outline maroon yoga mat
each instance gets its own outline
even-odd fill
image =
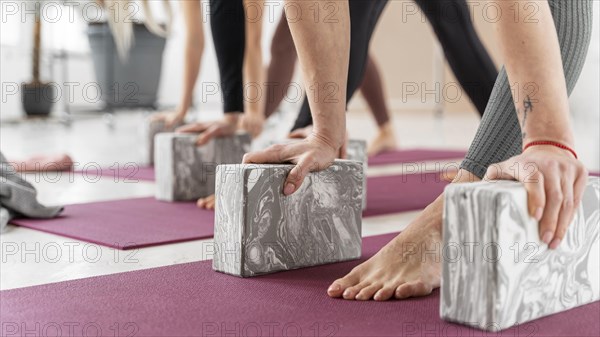
[[[326,289],[332,281],[346,274],[362,260],[316,267],[244,279],[211,271],[211,261],[190,263],[11,290],[0,292],[1,336],[25,336],[25,330],[38,331],[37,335],[168,336],[422,336],[597,336],[600,328],[600,301],[505,330],[500,334],[486,333],[460,325],[442,321],[439,317],[439,291],[427,297],[399,301],[377,302],[346,301],[327,297]],[[390,234],[363,239],[363,257],[370,257],[396,234]]]
[[[448,182],[441,179],[439,171],[434,173],[427,173],[400,175],[391,176],[371,177],[367,179],[367,208],[362,214],[366,217],[422,209],[435,200],[443,191]]]
[[[11,223],[25,227],[80,240],[120,249],[132,249],[212,237],[214,230],[214,212],[198,209],[194,203],[170,203],[157,201],[152,197],[72,205],[66,206],[64,211],[58,218],[50,219],[14,219]]]
[[[374,166],[392,164],[401,164],[415,162],[429,161],[438,160],[461,159],[466,156],[466,151],[454,150],[426,149],[412,149],[408,150],[401,150],[387,151],[369,158],[369,165]]]
[[[16,225],[119,249],[132,249],[212,237],[214,229],[214,211],[199,210],[194,203],[170,203],[157,201],[151,197],[133,199],[109,201],[66,206],[62,216],[52,219],[17,219],[10,222]],[[367,209],[363,216],[381,215],[423,208],[437,197],[443,190],[446,183],[440,181],[438,173],[368,178]]]

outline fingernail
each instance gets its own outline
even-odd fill
[[[534,217],[537,221],[540,221],[542,217],[543,213],[543,208],[539,207],[538,207],[535,212]]]
[[[294,184],[290,183],[287,183],[285,186],[284,191],[284,195],[289,195],[293,193],[295,188]]]
[[[558,247],[560,244],[561,243],[561,239],[557,238],[555,239],[550,243],[549,247],[550,249],[554,249],[558,248]]]
[[[332,284],[328,289],[328,292],[336,292],[340,290],[340,286],[336,284]]]
[[[553,233],[551,231],[547,231],[543,234],[542,239],[542,240],[545,244],[549,244],[553,237]]]

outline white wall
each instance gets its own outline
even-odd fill
[[[79,11],[90,1],[84,0],[71,1],[71,7],[59,6],[58,0],[45,0],[45,13],[48,20],[44,24],[43,46],[45,53],[43,69],[44,79],[61,83],[67,81],[82,84],[75,91],[71,103],[79,107],[95,107],[99,105],[92,100],[83,98],[82,86],[95,80],[86,33],[86,19],[96,14],[88,8],[88,16],[83,17]],[[400,5],[395,2],[387,8],[373,42],[372,51],[379,62],[386,82],[390,101],[396,109],[398,99],[394,96],[399,76],[421,76],[423,81],[431,81],[433,52],[435,43],[428,24],[416,19],[405,23],[398,19]],[[22,116],[20,94],[15,86],[30,79],[30,61],[33,15],[28,14],[26,4],[31,5],[31,1],[2,0],[0,10],[0,79],[2,83],[0,119]],[[159,103],[164,106],[175,106],[180,96],[183,67],[183,54],[184,30],[182,24],[181,11],[178,1],[171,1],[175,16],[175,23],[165,51],[159,97]],[[600,109],[598,82],[600,82],[599,62],[598,11],[600,3],[594,0],[595,12],[595,33],[582,77],[573,95],[572,101],[574,114],[584,114],[592,117],[597,116]],[[202,83],[218,82],[218,71],[210,31],[207,9],[207,1],[203,0],[203,19],[206,35],[205,51],[200,78],[195,93],[197,106],[202,110],[221,110],[219,96],[211,96],[206,102],[202,102]],[[264,63],[269,62],[269,42],[281,14],[282,4],[280,0],[268,0],[267,4],[272,10],[265,11],[266,16],[263,40]],[[60,62],[54,61],[54,67],[50,67],[49,52],[65,49],[73,56],[68,64],[68,79],[62,78]],[[482,38],[494,56],[492,24],[481,22],[475,17],[476,24]],[[55,112],[60,112],[68,95],[62,95],[63,101],[56,104]],[[157,14],[162,10],[159,1],[150,1]],[[453,110],[464,111],[471,108],[463,103]],[[415,106],[409,103],[402,106],[407,109]],[[363,106],[356,100],[352,106]],[[78,7],[78,11],[70,10]],[[415,35],[419,37],[415,43]]]

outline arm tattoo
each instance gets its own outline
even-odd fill
[[[522,130],[524,130],[527,119],[528,113],[532,112],[533,110],[533,104],[531,100],[529,95],[527,95],[526,99],[523,100],[523,118],[521,126],[522,134],[523,139],[525,139],[527,134]],[[517,108],[517,112],[519,115],[519,111]]]

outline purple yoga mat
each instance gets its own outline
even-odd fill
[[[63,282],[0,292],[1,335],[23,336],[25,329],[39,331],[38,335],[56,335],[55,331],[60,328],[64,337],[72,328],[72,335],[133,336],[399,336],[596,336],[600,333],[600,301],[533,321],[504,331],[500,334],[486,333],[464,326],[443,321],[439,317],[439,290],[427,297],[387,302],[360,302],[329,298],[326,294],[327,286],[334,280],[346,274],[362,260],[272,274],[248,279],[239,278],[211,271],[211,260]],[[363,257],[370,257],[395,235],[391,234],[363,239]]]
[[[198,209],[194,203],[170,203],[157,201],[152,197],[72,205],[66,206],[64,211],[58,218],[50,219],[14,219],[11,223],[25,227],[63,236],[120,249],[133,249],[156,245],[166,244],[212,237],[214,230],[214,212]]]
[[[116,164],[110,167],[103,168],[89,165],[84,169],[76,170],[75,173],[87,175],[91,179],[96,179],[98,176],[106,179],[113,179],[117,181],[135,182],[140,181],[155,181],[155,172],[153,166],[144,166],[133,163],[128,163],[126,164]]]
[[[214,211],[199,210],[194,203],[170,203],[157,201],[153,197],[69,205],[60,217],[52,219],[17,219],[10,222],[16,225],[119,249],[132,249],[212,237],[214,229]],[[424,208],[442,192],[446,182],[440,182],[438,173],[422,174],[368,178],[368,194],[367,209],[363,216],[381,215]]]
[[[439,172],[431,173],[413,174],[375,177],[367,178],[367,209],[363,212],[363,216],[367,217],[422,209],[441,195],[448,182],[441,179]]]
[[[454,150],[426,149],[413,149],[409,150],[400,150],[388,151],[369,158],[369,165],[374,166],[392,164],[401,164],[415,162],[429,161],[438,160],[461,159],[466,156],[466,151]]]

